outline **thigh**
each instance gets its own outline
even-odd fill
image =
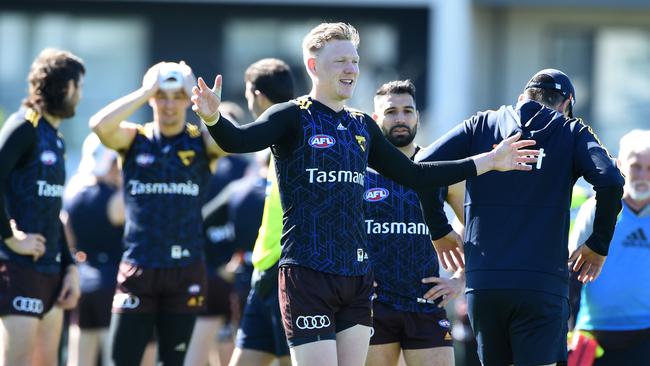
[[[402,312],[401,311],[404,325],[404,335],[402,339],[402,348],[406,350],[425,349],[434,349],[440,347],[453,347],[453,339],[450,333],[450,323],[443,308],[439,311],[434,313]]]
[[[535,291],[522,291],[513,291],[513,302],[517,299],[517,307],[510,322],[510,330],[514,364],[523,366],[530,365],[543,365],[567,361],[567,325],[569,314],[568,300],[562,297]]]
[[[397,365],[401,351],[400,343],[396,342],[392,342],[394,343],[372,344],[369,347],[368,353],[365,364],[368,366],[393,366]],[[373,338],[376,334],[376,330],[373,336]]]
[[[336,294],[336,286],[327,274],[298,266],[287,266],[279,268],[279,299],[284,329],[290,346],[293,347],[324,340],[332,340],[336,339],[335,310],[339,306]]]
[[[356,325],[336,333],[336,348],[338,365],[364,365],[368,352],[370,335],[372,328],[368,326],[360,325]]]
[[[34,365],[51,365],[56,364],[58,356],[58,352],[63,323],[63,310],[55,305],[43,318],[39,323],[37,337],[37,341],[34,354]]]
[[[337,342],[333,339],[327,339],[303,344],[296,346],[292,346],[290,349],[291,360],[293,366],[330,366],[338,364],[337,357]]]
[[[207,282],[204,262],[200,262],[188,266],[175,268],[163,269],[160,270],[160,277],[157,282],[156,286],[159,290],[161,298],[159,309],[160,312],[181,314],[198,314],[204,311],[206,302],[205,299]]]
[[[424,349],[412,349],[404,350],[404,356],[407,366],[454,366],[455,361],[454,356],[454,350],[452,346],[443,346],[445,347],[440,347]]]
[[[0,361],[4,360],[4,365],[8,366],[12,365],[31,364],[32,355],[36,344],[36,340],[37,336],[39,319],[31,316],[13,315],[0,316],[0,323],[2,330],[2,334],[0,334],[0,339],[2,342],[2,358]]]
[[[508,319],[510,311],[509,306],[511,305],[505,297],[504,292],[500,290],[482,290],[478,291],[473,291],[467,294],[467,310],[470,321],[477,343],[477,349],[480,360],[484,366],[500,366],[513,364]]]

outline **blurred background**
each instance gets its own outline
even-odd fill
[[[17,108],[26,91],[26,75],[33,59],[45,46],[69,49],[83,58],[87,68],[83,100],[74,119],[65,123],[62,128],[68,144],[69,169],[77,166],[81,141],[89,131],[86,123],[89,117],[107,103],[137,88],[146,69],[155,62],[185,60],[198,75],[210,80],[218,73],[224,74],[224,98],[245,106],[243,72],[249,64],[262,57],[280,57],[291,65],[298,80],[298,93],[308,93],[308,80],[302,64],[300,43],[308,30],[322,21],[346,21],[360,30],[361,77],[350,106],[370,112],[374,90],[384,82],[396,78],[411,78],[418,88],[418,105],[422,115],[422,128],[417,141],[427,144],[476,111],[514,102],[531,75],[542,68],[555,67],[565,71],[574,81],[577,96],[576,113],[592,126],[612,153],[616,154],[618,140],[628,129],[650,126],[646,120],[650,107],[650,2],[642,0],[590,0],[399,0],[193,0],[189,1],[123,0],[54,1],[2,0],[0,6],[0,112],[5,118]],[[150,109],[144,108],[132,118],[137,122],[149,121]]]
[[[355,25],[360,32],[361,76],[351,106],[371,113],[374,91],[385,81],[410,78],[418,89],[417,103],[421,114],[421,127],[416,141],[425,146],[477,111],[515,103],[525,84],[536,71],[550,67],[561,69],[571,77],[576,89],[575,115],[589,123],[612,154],[617,154],[619,137],[634,128],[650,128],[647,118],[650,113],[650,0],[405,0],[192,0],[188,1],[134,0],[39,1],[29,0],[0,0],[0,122],[4,120],[18,108],[27,91],[26,77],[32,60],[44,47],[57,47],[69,50],[83,58],[87,69],[83,97],[75,118],[61,125],[67,144],[68,177],[73,174],[79,161],[82,141],[89,132],[88,119],[106,104],[138,88],[146,68],[157,62],[186,60],[197,76],[204,76],[210,83],[218,72],[224,75],[223,99],[238,103],[245,110],[243,71],[251,63],[263,57],[279,57],[291,65],[297,80],[299,95],[308,93],[309,81],[302,64],[301,41],[312,27],[323,21],[344,21]],[[457,365],[471,365],[476,363],[463,302],[457,302],[449,315],[465,322],[455,322],[453,335],[457,341]],[[148,122],[152,112],[145,106],[132,117],[133,122]],[[193,113],[187,113],[191,121],[198,121]]]

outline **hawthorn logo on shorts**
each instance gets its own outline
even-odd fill
[[[296,320],[296,325],[300,330],[309,329],[320,329],[325,328],[330,326],[331,324],[330,318],[326,315],[315,315],[311,316],[299,316]]]
[[[119,293],[114,295],[112,306],[115,308],[124,309],[133,309],[137,308],[140,304],[140,299],[136,296],[130,294],[124,293]]]
[[[323,134],[313,135],[309,140],[309,145],[315,148],[319,149],[323,149],[331,147],[336,144],[336,140],[331,136]]]
[[[190,307],[199,307],[203,306],[204,298],[204,296],[191,296],[187,302],[187,306]]]
[[[13,299],[12,306],[18,311],[32,313],[37,314],[41,314],[44,310],[44,306],[42,300],[39,299],[20,296],[18,296]]]
[[[55,153],[53,151],[49,150],[45,150],[41,153],[40,158],[41,162],[45,165],[49,166],[54,165],[57,161],[57,157]]]
[[[364,195],[364,199],[369,202],[376,202],[381,201],[388,197],[389,195],[389,191],[384,188],[379,187],[375,188],[372,188],[367,190]]]
[[[450,323],[447,319],[443,319],[438,322],[438,323],[441,327],[446,328],[450,328],[451,324]]]

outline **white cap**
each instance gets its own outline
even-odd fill
[[[196,83],[196,79],[190,67],[183,61],[179,63],[171,62],[165,62],[161,63],[159,71],[160,89],[163,90],[174,90],[183,89],[189,98],[192,94],[192,88]]]
[[[107,174],[118,155],[114,150],[111,150],[102,145],[97,135],[91,132],[86,138],[82,146],[82,157],[78,169],[78,173],[83,174],[88,174],[96,176],[103,176]]]

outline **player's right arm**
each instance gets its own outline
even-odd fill
[[[269,108],[254,122],[241,126],[235,124],[217,112],[221,101],[221,76],[219,75],[215,81],[215,86],[210,90],[202,78],[198,78],[198,85],[193,88],[193,95],[191,99],[194,104],[192,108],[207,126],[211,136],[224,151],[231,153],[244,153],[258,151],[277,144],[289,145],[295,143],[300,131],[299,112],[298,106],[291,102],[278,103]]]
[[[6,185],[10,172],[19,164],[20,160],[26,157],[30,152],[36,142],[36,131],[33,125],[28,122],[15,119],[10,119],[0,132],[0,172],[0,236],[7,246],[13,251],[22,255],[31,255],[35,261],[45,252],[45,238],[41,235],[37,233],[25,233],[17,229],[12,223],[7,215],[4,201],[6,189]]]
[[[615,163],[606,150],[600,143],[589,127],[578,121],[576,125],[576,139],[574,147],[574,171],[577,176],[582,176],[593,186],[596,193],[595,198],[596,203],[591,235],[572,253],[569,259],[575,272],[581,271],[578,278],[582,283],[595,280],[600,273],[608,253],[610,242],[613,236],[618,213],[621,211],[624,179]]]
[[[142,87],[125,96],[118,99],[103,108],[90,118],[89,127],[95,132],[103,144],[109,148],[121,152],[128,150],[137,133],[137,124],[124,121],[155,95],[159,87],[159,68],[154,66],[145,75],[143,79]]]

